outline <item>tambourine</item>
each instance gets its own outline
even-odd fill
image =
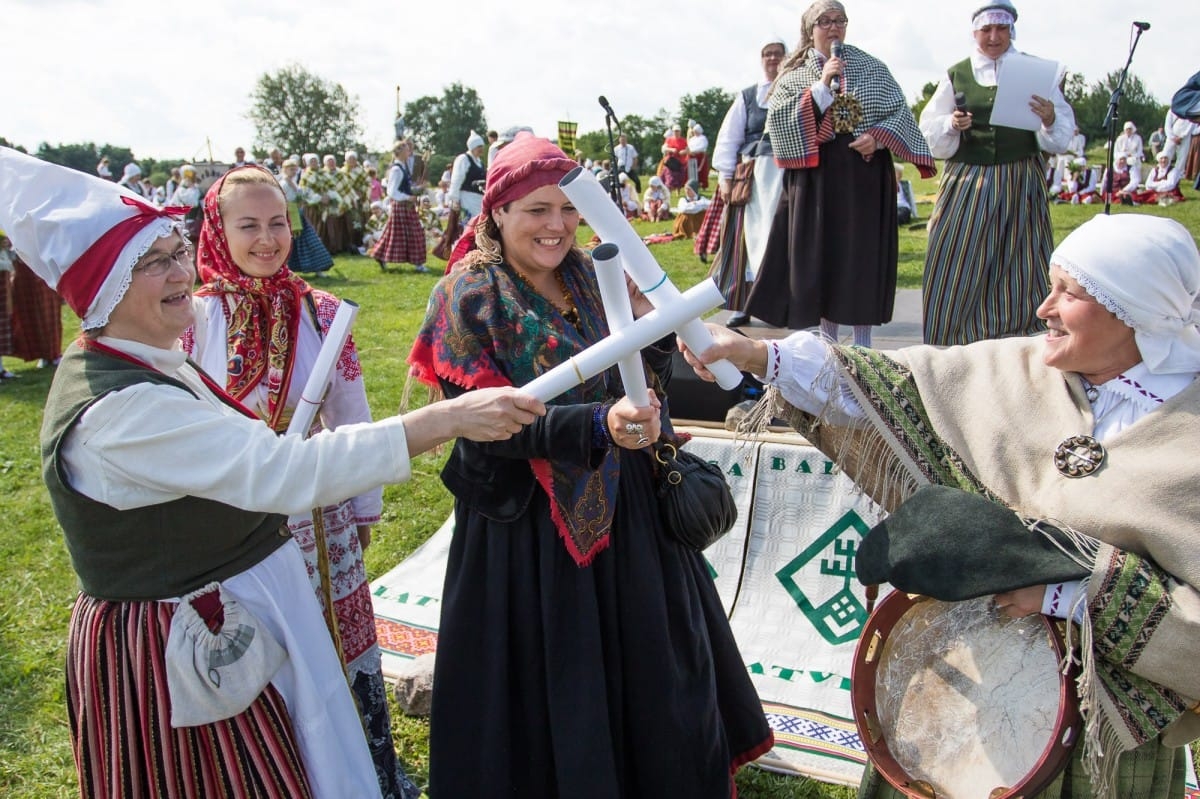
[[[1062,671],[1067,652],[1060,624],[1042,614],[1015,620],[999,614],[989,597],[950,603],[895,590],[880,603],[869,618],[854,655],[851,691],[855,720],[870,760],[886,780],[907,796],[944,799],[1013,799],[1038,793],[1065,767],[1082,727],[1075,687],[1076,667]]]

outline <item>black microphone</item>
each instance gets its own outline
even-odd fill
[[[956,111],[964,113],[967,113],[967,108],[965,94],[960,91],[954,94],[954,102]],[[960,132],[961,139],[965,140],[969,138],[970,132],[969,128]]]
[[[618,118],[605,96],[601,95],[598,99],[601,106],[606,111],[608,115],[614,119]]]
[[[1151,25],[1147,22],[1142,22],[1136,21],[1132,24],[1141,31],[1146,31],[1150,29]]]
[[[838,39],[834,39],[831,44],[831,55],[832,57],[841,59],[843,54],[842,42]],[[831,81],[830,88],[833,93],[838,93],[840,85],[840,77],[834,76]]]

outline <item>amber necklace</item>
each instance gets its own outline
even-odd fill
[[[561,314],[566,321],[577,328],[580,324],[580,319],[577,307],[569,291],[560,267],[555,269],[553,273],[561,295],[562,305],[546,296],[536,288],[522,272],[514,267],[513,272],[526,287],[552,304]]]

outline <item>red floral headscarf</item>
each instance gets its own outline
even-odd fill
[[[219,196],[225,180],[232,174],[250,169],[270,173],[258,165],[248,165],[228,171],[206,193],[203,204],[203,221],[196,258],[199,275],[204,284],[195,294],[221,297],[227,328],[227,364],[226,389],[241,401],[265,378],[267,382],[268,402],[265,419],[272,428],[278,430],[286,427],[285,402],[293,371],[297,331],[304,298],[312,289],[303,279],[290,272],[286,263],[271,277],[259,278],[246,275],[232,260],[219,207]]]

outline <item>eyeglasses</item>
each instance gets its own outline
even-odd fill
[[[143,261],[132,269],[133,272],[140,272],[149,277],[159,277],[165,274],[174,263],[186,270],[190,270],[192,263],[192,254],[190,248],[185,243],[171,253],[163,253]]]
[[[824,30],[835,27],[844,30],[848,23],[848,17],[842,17],[832,19],[823,17],[816,20],[816,26]]]

